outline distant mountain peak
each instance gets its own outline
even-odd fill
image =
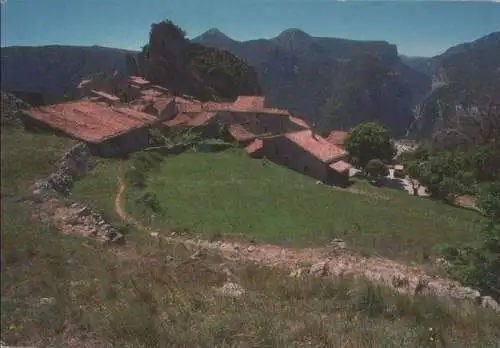
[[[276,38],[276,39],[295,40],[307,40],[311,38],[311,36],[302,30],[297,28],[289,28],[280,33]]]
[[[207,40],[228,41],[234,41],[229,37],[218,29],[216,28],[211,28],[202,34],[197,38],[195,39]]]

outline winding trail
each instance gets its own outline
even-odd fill
[[[133,222],[131,217],[127,215],[125,211],[123,210],[121,202],[122,202],[122,197],[125,190],[125,186],[123,172],[123,163],[119,161],[118,168],[118,176],[117,174],[118,189],[117,193],[115,197],[115,211],[122,221],[129,222],[131,222],[137,225],[137,222],[134,220]]]
[[[124,211],[122,205],[122,198],[125,191],[125,182],[123,178],[123,166],[121,161],[118,167],[118,188],[115,200],[115,210],[122,221],[133,224],[142,231],[148,233],[154,238],[160,238],[169,243],[181,243],[191,249],[199,251],[204,249],[217,252],[227,260],[252,262],[273,267],[278,267],[291,271],[290,276],[299,276],[309,273],[322,276],[347,276],[364,277],[372,281],[385,284],[400,292],[412,295],[417,294],[429,294],[464,299],[481,300],[479,292],[463,286],[455,281],[426,274],[422,268],[417,265],[409,265],[378,257],[363,257],[352,251],[336,246],[331,246],[323,248],[287,248],[276,245],[266,244],[254,244],[228,239],[218,241],[198,240],[172,233],[168,236],[161,232],[154,231],[144,226]]]

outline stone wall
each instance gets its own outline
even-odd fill
[[[31,189],[32,197],[31,203],[37,206],[40,216],[49,216],[61,232],[65,234],[78,235],[94,238],[102,244],[106,244],[122,242],[125,239],[118,229],[106,222],[103,216],[84,204],[70,201],[68,197],[75,182],[85,176],[91,167],[91,151],[85,143],[78,143],[67,151],[63,155],[56,165],[56,170],[45,178],[37,181]]]
[[[85,143],[78,143],[65,153],[56,165],[57,169],[47,177],[36,182],[34,186],[33,192],[35,195],[54,196],[54,193],[66,197],[68,196],[75,181],[85,176],[88,172],[91,155],[89,148]]]

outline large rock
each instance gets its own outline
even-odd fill
[[[238,298],[242,296],[245,292],[245,291],[239,284],[232,282],[227,282],[219,289],[219,293],[223,294],[222,295],[234,298]]]

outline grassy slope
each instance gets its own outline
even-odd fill
[[[16,200],[29,182],[51,171],[51,162],[67,143],[64,139],[19,134],[8,136],[2,135],[2,197],[1,264],[2,278],[1,291],[2,339],[10,345],[67,346],[104,346],[129,347],[178,346],[201,347],[214,346],[265,347],[269,346],[392,347],[493,347],[500,338],[500,318],[490,313],[467,305],[463,308],[453,303],[433,298],[418,297],[412,300],[366,283],[353,284],[348,280],[292,280],[277,272],[243,264],[227,264],[249,293],[241,301],[218,297],[213,289],[224,282],[220,270],[221,260],[214,254],[203,260],[189,260],[190,252],[178,246],[160,245],[152,239],[121,248],[117,253],[85,247],[83,239],[59,235],[53,227],[31,219],[27,210]],[[110,207],[111,191],[117,186],[109,176],[115,167],[114,162],[101,162],[94,174],[83,181],[98,183],[85,192],[89,201],[94,197],[103,210]],[[53,298],[52,303],[40,304],[41,297]],[[168,254],[174,259],[167,261]]]
[[[385,256],[418,260],[432,251],[436,243],[473,242],[477,236],[478,214],[425,199],[417,199],[399,191],[373,188],[366,184],[358,183],[353,187],[368,194],[356,194],[318,185],[302,175],[273,164],[264,167],[259,160],[251,160],[240,150],[229,150],[217,153],[189,153],[166,159],[161,169],[150,177],[147,189],[155,192],[162,206],[162,214],[156,221],[163,227],[173,230],[185,229],[205,235],[238,233],[255,240],[276,243],[323,245],[333,238],[340,237],[359,250],[378,253]],[[82,191],[87,191],[94,185],[99,185],[98,180],[87,183]],[[135,208],[129,201],[128,209],[133,212]]]

